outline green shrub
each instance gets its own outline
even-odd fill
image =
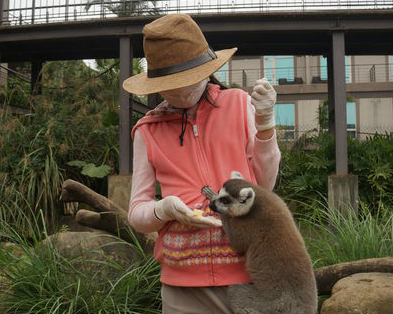
[[[359,180],[359,191],[360,199],[369,207],[372,212],[378,212],[385,215],[393,203],[393,134],[376,134],[362,141],[351,139],[348,143],[349,167],[349,171],[357,175]]]
[[[315,268],[345,262],[371,258],[393,256],[393,217],[392,204],[389,208],[389,214],[384,215],[372,214],[364,203],[361,203],[360,208],[359,215],[353,210],[349,208],[345,216],[335,209],[329,208],[326,200],[318,204],[315,208],[311,209],[315,214],[314,216],[306,215],[297,216],[300,223],[300,229],[305,238],[308,249],[313,261]]]
[[[323,133],[318,136],[311,137],[303,136],[290,147],[281,146],[282,157],[276,187],[276,192],[289,202],[296,202],[298,211],[310,210],[321,201],[322,197],[327,194],[327,176],[334,172],[334,146],[333,137],[327,133]],[[302,205],[307,203],[307,207]]]
[[[144,253],[136,238],[133,244],[123,242],[114,237],[114,242],[129,246],[139,254],[140,258],[134,264],[127,267],[122,266],[110,259],[102,261],[83,259],[84,269],[76,266],[81,264],[81,258],[65,259],[50,242],[47,250],[40,245],[41,240],[47,236],[46,231],[42,235],[39,220],[42,216],[32,220],[25,215],[22,209],[15,208],[34,232],[31,239],[27,239],[22,236],[10,225],[5,221],[0,219],[0,238],[6,238],[13,244],[8,246],[0,245],[0,313],[24,314],[29,313],[39,314],[82,313],[94,314],[99,313],[160,313],[160,267],[151,254]],[[107,271],[116,270],[116,277],[105,277],[104,267]],[[100,264],[100,272],[96,270],[95,264]]]
[[[276,188],[277,192],[289,202],[297,204],[297,211],[303,212],[312,210],[327,196],[327,177],[335,172],[334,138],[328,133],[321,133],[316,136],[303,136],[290,147],[281,146],[282,158]],[[376,134],[363,140],[348,138],[348,166],[349,172],[358,176],[359,184],[359,195],[360,201],[365,203],[371,213],[383,214],[393,203],[393,165],[391,157],[393,153],[393,134],[382,135]]]
[[[92,92],[87,96],[88,84],[83,84],[91,75],[81,62],[75,64],[70,62],[72,66],[70,71],[77,69],[73,78],[65,81],[74,84],[82,83],[79,90],[61,88],[57,85],[65,84],[60,79],[65,69],[64,62],[58,64],[50,63],[44,68],[44,77],[51,73],[53,81],[46,81],[43,95],[28,98],[27,102],[21,105],[31,109],[31,114],[25,115],[12,115],[9,110],[0,111],[0,212],[12,211],[12,203],[25,210],[25,213],[30,213],[27,209],[27,203],[33,208],[32,212],[36,215],[39,209],[43,209],[45,225],[51,231],[59,214],[64,213],[66,205],[62,204],[59,200],[62,182],[66,179],[71,178],[83,183],[100,193],[105,195],[107,191],[107,177],[99,178],[86,175],[77,168],[67,163],[74,160],[81,160],[92,166],[105,167],[107,173],[118,173],[118,148],[119,126],[111,124],[106,126],[103,123],[105,113],[115,105],[111,102],[101,103],[94,99],[88,98],[95,96]],[[15,219],[18,217],[7,212],[8,219]],[[20,229],[21,234],[30,230]]]

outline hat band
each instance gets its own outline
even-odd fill
[[[165,76],[171,74],[177,73],[196,67],[214,59],[217,59],[217,56],[213,50],[209,47],[209,48],[206,52],[199,56],[195,58],[179,64],[162,68],[160,69],[156,69],[148,70],[147,73],[147,77],[151,78]]]

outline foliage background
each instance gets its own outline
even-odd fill
[[[335,149],[333,136],[326,131],[320,131],[327,128],[324,124],[327,124],[327,112],[322,105],[318,111],[320,128],[302,136],[290,146],[283,142],[279,142],[282,155],[278,177],[275,190],[292,205],[292,209],[299,212],[312,214],[309,210],[327,199],[327,180],[328,176],[335,173]],[[360,208],[366,209],[373,214],[385,214],[392,208],[393,200],[393,161],[392,157],[393,151],[393,133],[370,135],[364,140],[348,137],[348,172],[358,176],[359,201],[364,205]]]
[[[9,241],[16,245],[16,250],[0,246],[0,312],[3,306],[12,313],[160,313],[160,298],[159,267],[152,257],[141,252],[141,262],[132,267],[121,269],[121,275],[113,281],[91,281],[99,274],[76,272],[74,261],[64,260],[54,248],[48,255],[38,254],[34,249],[41,240],[57,229],[57,219],[62,213],[75,210],[59,203],[60,187],[65,179],[75,179],[103,195],[107,193],[107,175],[118,172],[118,155],[119,120],[118,109],[119,69],[117,60],[97,60],[97,69],[93,70],[80,61],[47,62],[43,69],[43,95],[30,96],[29,67],[21,64],[15,68],[26,75],[9,77],[7,86],[0,89],[0,104],[26,109],[30,113],[21,115],[12,115],[8,108],[0,112],[0,242]],[[327,207],[327,176],[334,173],[334,139],[324,131],[304,135],[290,146],[280,143],[282,156],[276,190],[290,204],[304,236],[315,267],[364,258],[392,255],[393,227],[392,195],[393,187],[393,167],[392,162],[393,134],[378,134],[363,141],[348,138],[349,171],[359,177],[360,212],[345,218]],[[326,110],[322,106],[319,110],[319,123],[323,131],[326,122]],[[136,61],[133,68],[141,72],[141,64]],[[119,266],[107,261],[108,268]],[[134,123],[141,117],[135,114]],[[146,102],[145,98],[139,98],[139,102]],[[1,284],[4,278],[9,285]],[[87,164],[93,171],[86,170]],[[93,264],[98,261],[86,261]]]
[[[0,214],[17,225],[19,219],[9,210],[14,204],[25,209],[26,214],[37,214],[41,208],[44,214],[44,220],[49,231],[54,230],[59,214],[72,210],[59,202],[60,191],[62,183],[65,179],[73,179],[85,184],[101,194],[107,195],[107,182],[106,175],[118,172],[118,156],[119,120],[118,111],[119,69],[117,60],[97,60],[97,71],[87,67],[83,61],[46,62],[42,72],[43,90],[42,95],[30,96],[30,85],[19,77],[10,77],[7,86],[0,90],[0,100],[8,109],[12,106],[27,109],[29,113],[22,115],[12,115],[10,110],[3,110],[0,114]],[[69,163],[76,160],[91,164],[99,169],[106,169],[106,173],[99,175],[82,174],[81,169]],[[134,66],[135,71],[141,71],[141,66],[136,59]],[[33,213],[29,212],[25,207],[27,203],[33,205]],[[28,226],[23,225],[21,229],[29,235]],[[135,113],[133,117],[135,121],[140,117]]]

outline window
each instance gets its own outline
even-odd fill
[[[345,56],[345,69],[346,83],[350,83],[351,81],[351,60],[349,56]]]
[[[321,80],[327,80],[328,75],[327,74],[327,58],[323,57],[320,57],[320,70]],[[346,83],[350,83],[351,81],[350,57],[349,56],[345,56],[345,69]]]
[[[348,102],[347,100],[346,110],[347,108],[347,132],[349,137],[355,138],[356,136],[356,103],[354,102]],[[328,105],[326,101],[323,106],[325,107],[325,109],[323,115],[325,116],[324,121],[321,126],[326,133],[328,130],[328,109],[327,107]]]
[[[389,60],[390,72],[390,81],[393,81],[393,56],[390,56]]]
[[[355,102],[347,102],[347,130],[348,134],[350,137],[355,138],[356,136],[356,107]]]
[[[289,81],[294,81],[294,61],[293,56],[265,56],[264,59],[265,76],[269,81],[272,85],[277,85],[279,79],[286,79]]]
[[[295,127],[295,106],[292,102],[291,104],[275,104],[275,113],[276,127],[278,131],[279,138],[283,140],[293,140],[295,137],[294,131]]]
[[[228,84],[228,63],[225,64],[225,65],[221,67],[218,71],[214,73],[214,75],[220,82],[224,84]]]

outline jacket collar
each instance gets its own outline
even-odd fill
[[[182,116],[183,109],[179,108],[171,108],[167,101],[163,101],[155,108],[147,112],[145,116],[137,122],[132,131],[132,137],[134,137],[135,131],[138,127],[144,124],[151,123],[167,121],[176,120],[181,120]],[[221,107],[216,101],[220,91],[220,87],[217,85],[208,83],[207,86],[210,98],[216,107]],[[211,106],[206,100],[202,99],[199,104],[197,109],[198,115],[202,115],[207,114],[207,110],[211,110]]]

